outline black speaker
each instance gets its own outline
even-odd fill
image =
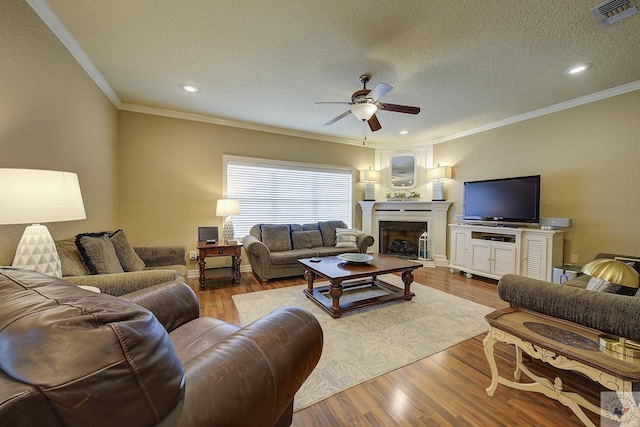
[[[211,226],[209,227],[198,227],[198,241],[200,242],[213,243],[217,243],[218,239],[218,226]]]

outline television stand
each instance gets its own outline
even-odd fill
[[[498,280],[505,274],[519,274],[524,276],[541,280],[552,281],[553,267],[563,264],[563,231],[557,230],[545,230],[513,226],[450,224],[451,261],[449,267],[451,273],[464,272],[468,278],[478,275]]]

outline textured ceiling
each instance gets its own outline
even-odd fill
[[[428,0],[322,0],[247,0],[225,1],[199,0],[112,0],[108,1],[52,0],[46,1],[103,76],[126,109],[148,107],[202,115],[237,125],[241,121],[255,127],[278,128],[328,139],[362,141],[363,127],[352,114],[328,127],[322,124],[348,109],[348,105],[316,105],[315,101],[349,101],[352,93],[360,88],[359,74],[372,73],[369,89],[384,81],[395,88],[382,98],[383,102],[421,107],[419,116],[382,111],[377,114],[383,130],[373,133],[367,130],[368,145],[382,145],[401,142],[437,142],[448,137],[506,119],[624,85],[640,89],[640,13],[606,28],[588,11],[600,1],[572,0],[459,0],[452,2]],[[586,73],[568,77],[562,71],[581,61],[594,64]],[[190,95],[179,88],[185,83],[197,86],[201,92]],[[398,135],[400,130],[410,130],[408,135]]]

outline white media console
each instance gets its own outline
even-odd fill
[[[449,224],[451,249],[450,254],[451,258],[449,266],[451,272],[461,271],[466,273],[467,277],[471,278],[474,274],[499,280],[504,274],[512,273],[541,280],[552,281],[553,267],[563,265],[563,231],[520,227],[515,228],[480,225],[458,224]]]

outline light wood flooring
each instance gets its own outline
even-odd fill
[[[441,352],[351,388],[294,414],[293,426],[559,426],[583,426],[582,422],[565,406],[538,393],[519,391],[499,385],[493,398],[487,396],[484,389],[490,385],[490,370],[483,351],[484,333]],[[204,291],[199,290],[197,279],[188,279],[189,284],[197,292],[201,307],[201,315],[216,317],[237,325],[241,325],[238,313],[232,299],[232,295],[305,284],[303,277],[272,281],[262,286],[252,273],[243,273],[240,286],[210,281]],[[496,281],[480,278],[467,279],[464,275],[450,273],[446,267],[420,268],[414,272],[414,281],[493,308],[502,308],[508,305],[497,297]],[[578,391],[595,404],[599,403],[601,387],[585,377],[563,372],[562,377],[565,390]],[[499,370],[506,377],[510,377],[514,369],[515,354],[512,347],[498,342],[494,351]],[[533,371],[554,379],[557,371],[536,361],[527,363]],[[592,421],[599,426],[599,416],[586,411]]]

